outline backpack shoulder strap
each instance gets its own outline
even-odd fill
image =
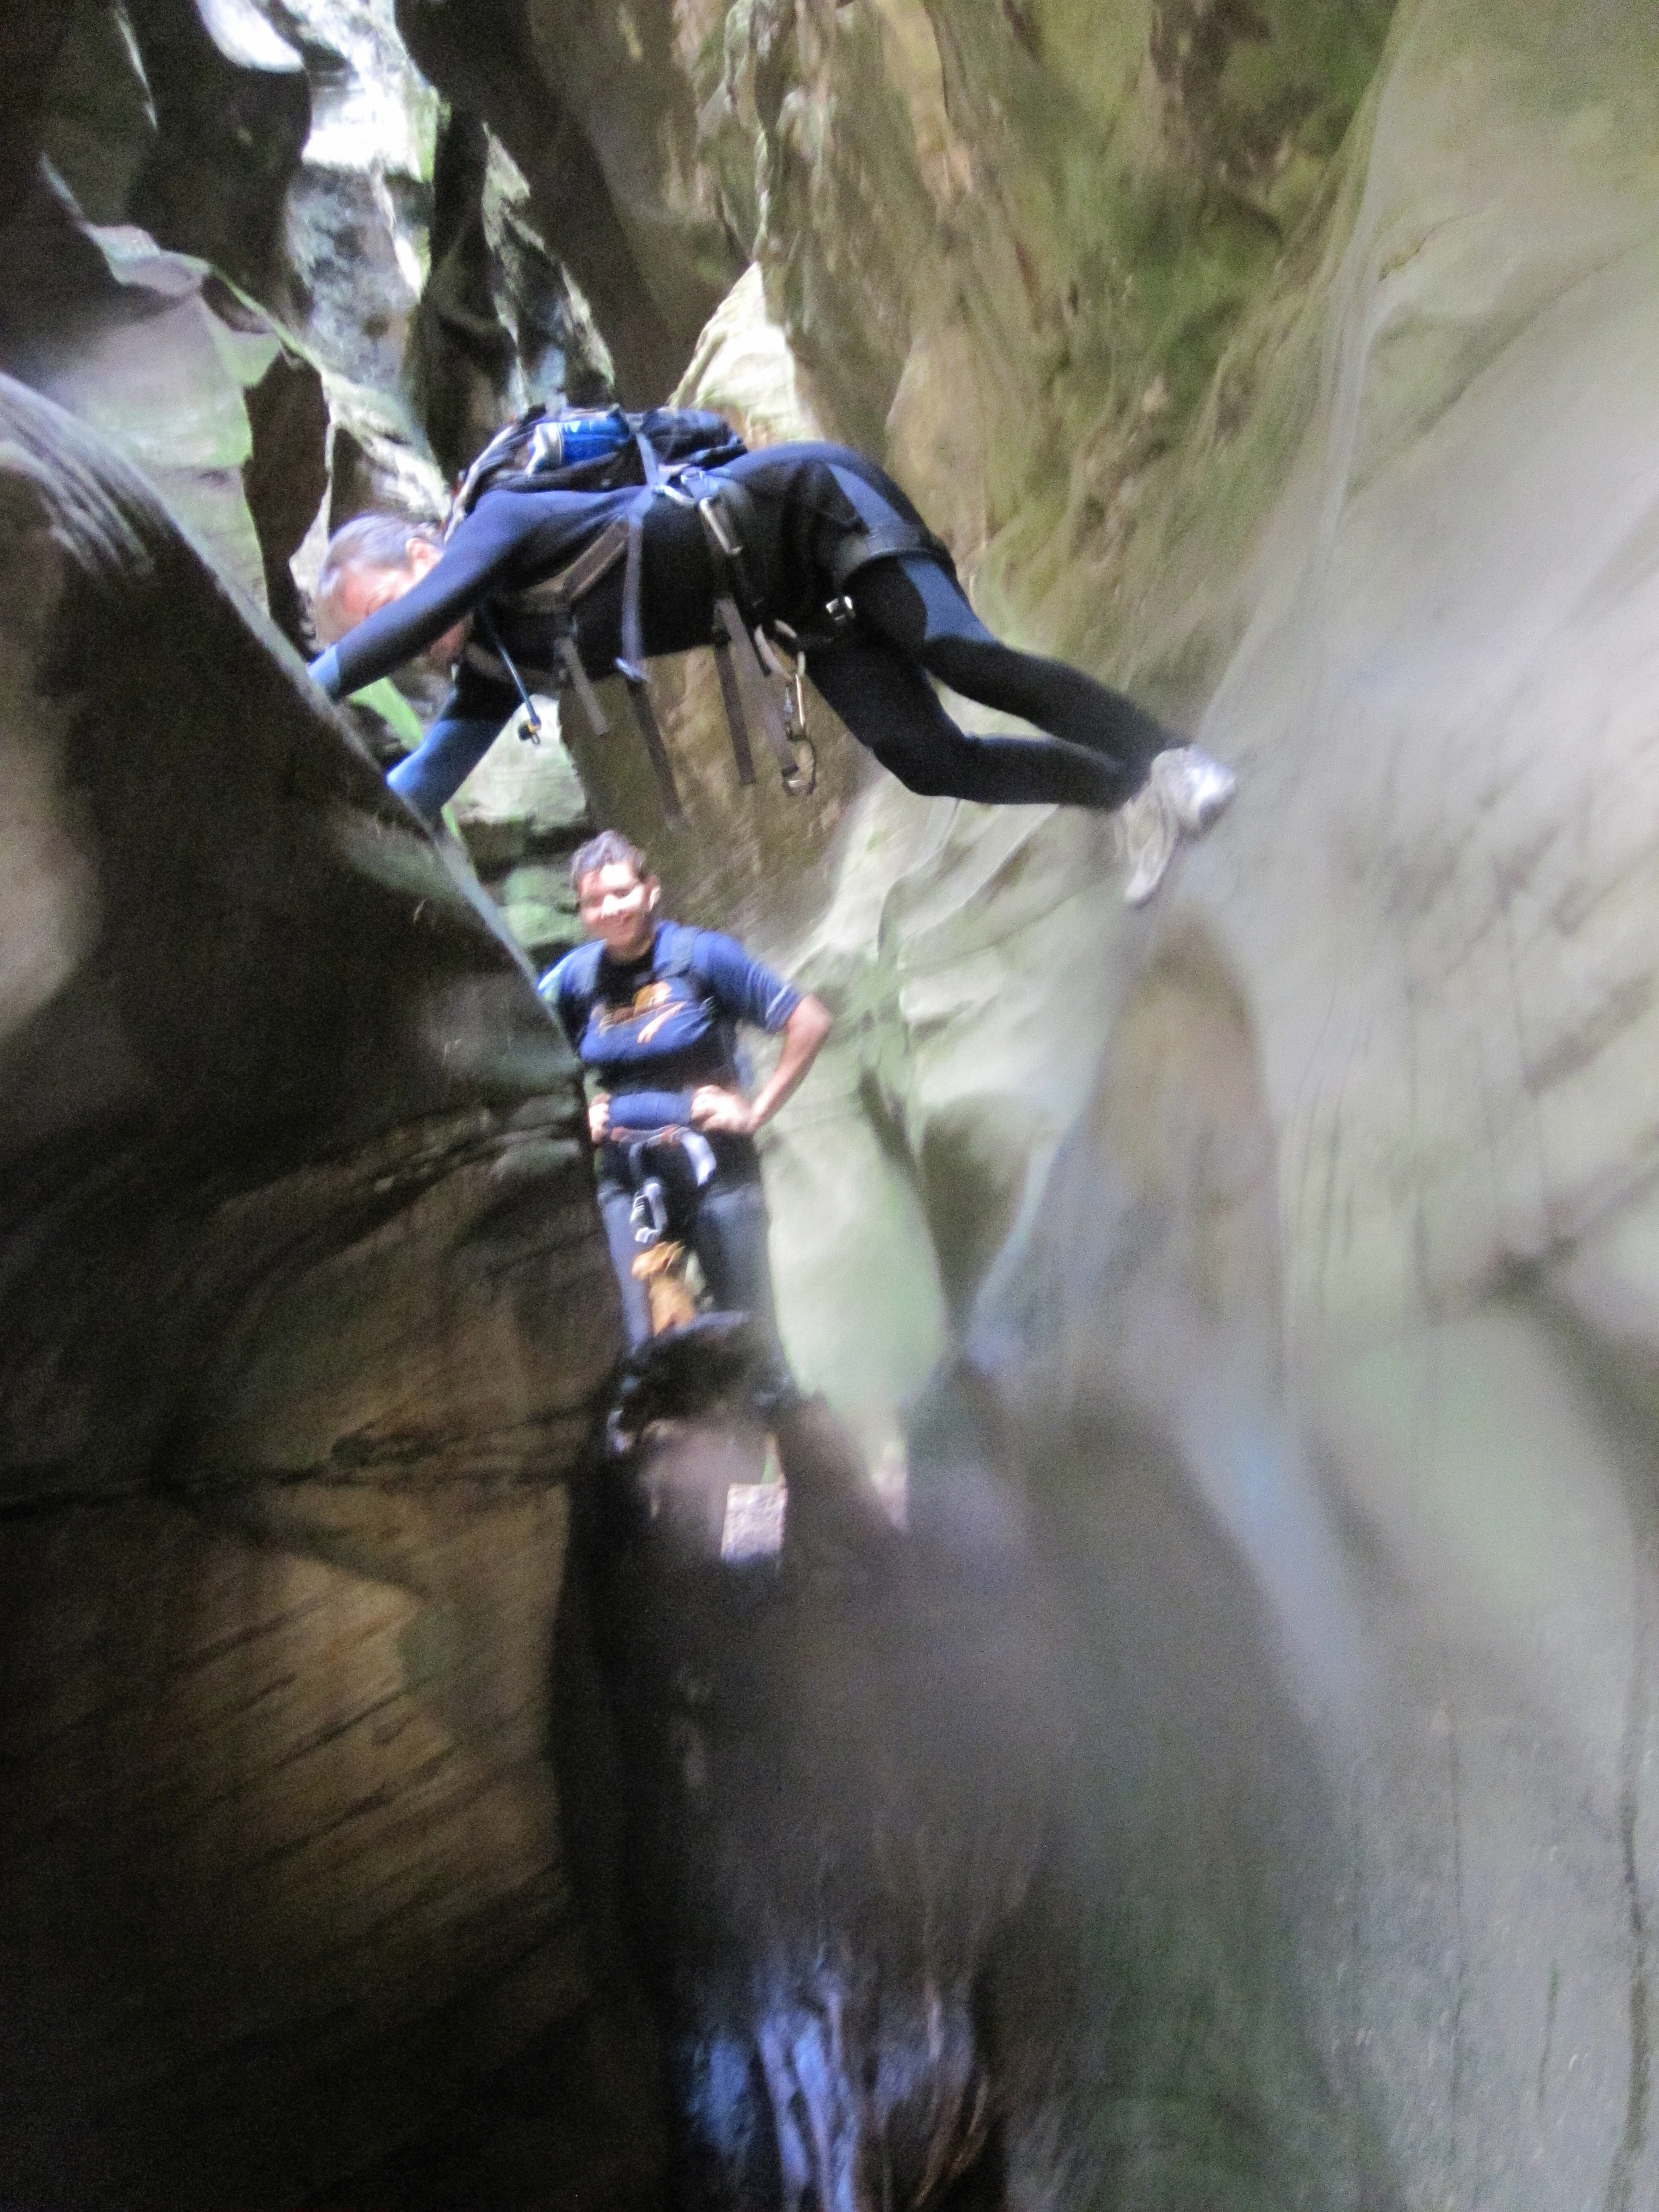
[[[555,964],[540,980],[537,988],[545,1002],[556,1008],[567,998],[590,1003],[597,994],[599,963],[604,947],[596,940],[576,947]]]
[[[678,922],[665,920],[659,925],[654,969],[659,977],[684,974],[704,981],[697,956],[702,933]]]

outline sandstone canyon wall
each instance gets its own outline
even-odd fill
[[[8,1985],[30,1989],[2,2185],[25,2203],[486,2202],[648,2201],[655,2149],[635,2027],[590,1995],[565,1898],[544,1710],[568,1478],[614,1341],[568,1065],[463,860],[419,837],[270,627],[318,509],[435,500],[439,473],[526,396],[684,390],[763,436],[843,435],[884,459],[945,535],[987,618],[1130,688],[1239,769],[1238,804],[1143,916],[1125,914],[1110,823],[915,799],[876,773],[820,709],[814,799],[737,793],[711,671],[696,656],[655,678],[691,805],[675,833],[625,742],[491,757],[457,814],[532,951],[560,941],[553,870],[584,811],[643,836],[690,918],[743,928],[831,1001],[837,1033],[765,1155],[786,1335],[880,1466],[909,1455],[917,1528],[1008,1486],[1079,1653],[1076,1804],[1101,1845],[1071,2113],[1076,2161],[1026,2166],[1028,2202],[1638,2208],[1659,2196],[1650,2118],[1653,1667],[1659,1607],[1659,1241],[1654,1215],[1659,632],[1659,26],[1638,0],[684,1],[657,10],[565,0],[81,5],[56,40],[18,15],[3,191],[0,363],[46,400],[9,388],[4,908]]]

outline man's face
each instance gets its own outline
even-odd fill
[[[655,877],[641,875],[627,862],[609,864],[583,875],[578,887],[579,916],[589,935],[601,939],[611,956],[623,960],[639,957],[649,948],[654,933],[654,918],[660,887]]]
[[[404,595],[437,564],[441,549],[426,539],[412,538],[404,564],[389,568],[356,562],[342,569],[314,608],[314,625],[322,645],[332,646],[374,613]],[[421,660],[446,670],[459,658],[465,645],[467,624],[464,619],[428,648]]]

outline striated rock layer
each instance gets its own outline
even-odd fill
[[[585,1982],[562,1882],[546,1742],[548,1666],[570,1467],[616,1347],[615,1291],[592,1211],[573,1064],[489,904],[442,860],[268,627],[257,627],[136,476],[67,416],[8,380],[0,389],[5,814],[0,817],[1,1498],[3,1507],[3,1981],[9,1995],[3,2170],[8,2196],[40,2205],[337,2202],[398,2143],[463,2127],[499,2070],[556,2044],[564,2071],[536,2154],[625,2160],[626,2136],[584,2154],[605,2094],[585,2079]]]

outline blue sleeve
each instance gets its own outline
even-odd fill
[[[690,1124],[691,1115],[692,1093],[689,1091],[674,1093],[656,1091],[632,1091],[611,1097],[610,1119],[611,1127],[642,1130]]]
[[[463,720],[447,711],[431,727],[420,747],[398,764],[388,773],[386,781],[430,827],[435,828],[443,809],[501,732],[502,717]]]
[[[717,933],[696,932],[693,952],[695,969],[723,1012],[733,1020],[747,1022],[775,1034],[785,1027],[801,999],[801,993],[753,957],[738,941]]]

